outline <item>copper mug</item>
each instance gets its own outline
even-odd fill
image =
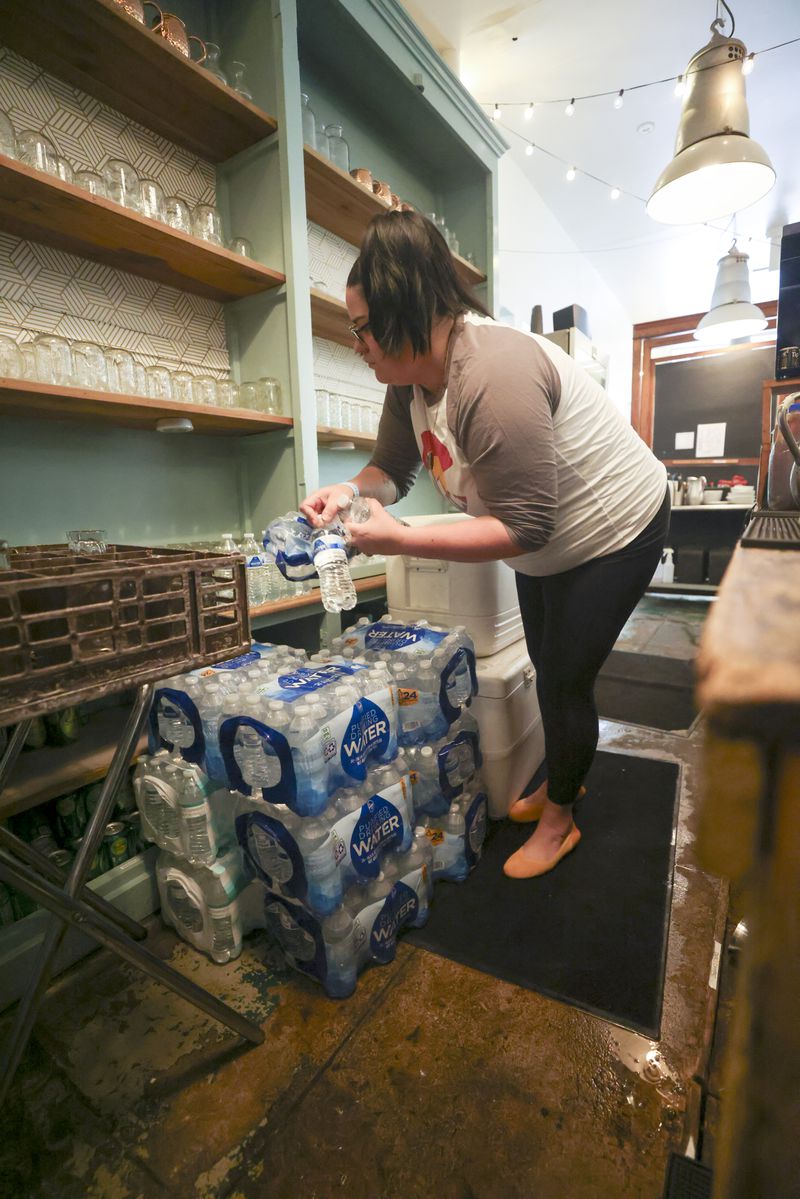
[[[192,61],[202,63],[206,57],[206,47],[204,42],[195,35],[188,34],[185,25],[177,15],[162,11],[159,21],[152,27],[152,31],[165,39],[169,45],[186,57],[191,59],[191,43],[196,42],[200,48],[200,56]]]
[[[116,0],[117,5],[130,17],[141,24],[145,24],[145,8],[155,8],[159,15],[159,20],[162,16],[162,12],[159,6],[150,0]]]

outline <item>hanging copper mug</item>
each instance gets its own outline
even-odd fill
[[[206,59],[206,50],[205,43],[195,35],[188,34],[184,22],[176,15],[162,11],[160,19],[151,30],[162,37],[176,50],[186,57],[191,58],[191,43],[196,42],[200,48],[200,57],[192,60],[200,64]]]
[[[145,17],[145,8],[151,8],[157,9],[159,20],[162,16],[162,12],[159,6],[151,0],[115,0],[118,6],[129,16],[141,24],[146,24]]]

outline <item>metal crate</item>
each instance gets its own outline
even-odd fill
[[[244,559],[238,555],[114,545],[99,555],[77,555],[62,544],[11,548],[9,554],[10,571],[0,571],[0,726],[75,703],[227,659],[247,650],[250,643]]]

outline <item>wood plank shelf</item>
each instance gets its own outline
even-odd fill
[[[315,609],[322,610],[319,588],[315,587],[311,592],[282,600],[269,602],[250,609],[251,623],[256,623],[259,618],[264,618],[297,612],[303,614],[303,609]],[[357,595],[385,590],[386,582],[385,572],[355,580],[354,584]]]
[[[163,38],[129,16],[112,0],[9,0],[0,0],[0,41],[55,75],[207,161],[220,162],[275,133],[277,121],[173,48]]]
[[[376,443],[376,436],[356,433],[343,429],[324,427],[317,427],[317,444],[329,446],[344,443],[352,443],[355,448],[372,449]]]
[[[712,504],[686,505],[679,505],[675,506],[671,509],[671,513],[686,511],[717,511],[721,510],[728,511],[741,511],[750,510],[755,506],[752,504],[734,504],[723,501]]]
[[[359,246],[369,220],[377,214],[389,211],[387,204],[354,180],[348,173],[335,166],[323,155],[306,145],[304,149],[304,166],[307,214],[309,219],[355,246]],[[453,254],[455,265],[462,280],[471,286],[486,282],[486,275],[460,255]]]
[[[233,436],[251,435],[284,430],[293,426],[293,419],[239,408],[216,408],[114,393],[58,386],[31,381],[0,377],[0,412],[34,418],[87,420],[120,427],[154,429],[157,421],[177,417],[189,417],[197,433]]]
[[[47,746],[21,754],[0,799],[0,820],[82,787],[97,782],[106,775],[129,713],[127,708],[115,707],[93,713],[88,724],[82,728],[78,741],[63,747]],[[136,747],[136,754],[143,753],[148,739],[142,735]]]
[[[285,284],[285,275],[228,250],[200,240],[149,219],[104,198],[94,196],[80,188],[0,154],[0,224],[3,230],[164,284],[223,302],[263,292]]]
[[[314,336],[328,340],[349,348],[353,346],[354,340],[348,331],[349,317],[344,303],[332,296],[317,289],[311,288],[312,332]]]

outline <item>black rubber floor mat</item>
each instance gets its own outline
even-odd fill
[[[609,656],[600,673],[595,688],[595,698],[599,715],[603,718],[665,730],[688,730],[698,715],[694,700],[694,682],[693,663],[689,660],[615,650]]]

